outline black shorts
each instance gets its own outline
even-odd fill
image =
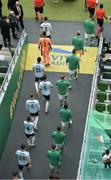
[[[23,170],[24,167],[28,167],[29,165],[29,163],[25,165],[19,165],[18,163],[18,166],[19,170]]]
[[[39,113],[37,112],[35,113],[31,113],[29,114],[33,117],[34,116],[39,116]]]
[[[32,136],[35,136],[35,133],[30,134],[26,134],[25,132],[26,137],[29,138]]]
[[[41,15],[43,12],[43,6],[41,7],[35,7],[35,12],[37,13],[38,11]]]
[[[91,15],[94,16],[95,10],[95,8],[88,7],[88,10]]]
[[[35,77],[35,82],[38,82],[39,80],[42,81],[43,79],[43,77],[39,78]]]
[[[43,95],[46,100],[46,101],[50,101],[50,95],[45,96],[47,95]]]
[[[103,27],[104,19],[99,19],[97,18],[98,25],[101,27]]]

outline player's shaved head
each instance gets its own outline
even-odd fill
[[[44,31],[43,30],[42,36],[45,37],[46,36],[46,32]]]

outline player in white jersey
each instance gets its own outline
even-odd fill
[[[32,147],[36,146],[35,145],[35,135],[34,126],[34,122],[31,121],[31,117],[30,116],[26,118],[28,119],[25,121],[24,122],[25,134],[27,138],[27,143],[29,148]]]
[[[49,103],[50,99],[50,94],[51,94],[50,90],[53,86],[51,82],[46,80],[48,79],[47,78],[46,73],[43,77],[43,81],[41,83],[40,81],[39,88],[46,101],[45,108],[45,113],[48,114]]]
[[[38,94],[39,91],[39,87],[38,89],[39,85],[39,79],[41,82],[44,74],[44,70],[45,68],[44,64],[41,63],[41,57],[38,57],[37,59],[37,63],[33,65],[33,69],[35,77],[35,85],[36,91]]]
[[[24,144],[22,144],[21,147],[21,149],[16,151],[16,154],[18,158],[18,163],[19,173],[19,177],[22,178],[23,178],[23,169],[25,165],[27,168],[31,168],[31,160],[29,152],[24,149],[26,149],[26,145]]]
[[[38,126],[39,113],[40,109],[40,105],[38,100],[34,99],[34,98],[33,94],[30,94],[30,100],[29,98],[26,102],[26,110],[30,113],[31,117],[31,120],[34,121],[34,128],[37,129],[38,129],[37,124]]]
[[[48,18],[46,17],[44,17],[44,21],[45,22],[41,23],[40,28],[40,32],[41,36],[44,31],[46,32],[46,37],[50,38],[51,39],[52,28],[51,23],[48,22]]]

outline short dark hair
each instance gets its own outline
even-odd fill
[[[73,49],[72,52],[72,54],[75,54],[76,53],[76,49]]]
[[[62,78],[62,81],[65,77],[66,76],[62,74],[60,77],[61,80]]]
[[[25,144],[21,144],[21,148],[23,151],[26,147],[26,145]]]
[[[31,92],[30,97],[31,98],[35,97],[34,96]]]
[[[68,104],[66,102],[63,107],[66,109],[68,108]]]
[[[46,17],[44,17],[44,21],[47,21],[49,19]]]
[[[101,10],[103,8],[103,4],[101,2],[100,6]]]
[[[46,32],[44,30],[42,34],[44,36],[46,36]]]
[[[61,127],[59,125],[57,128],[58,131],[61,131]]]
[[[14,176],[17,176],[18,174],[18,172],[12,172],[13,177]]]
[[[51,147],[54,151],[56,149],[56,145],[54,144],[52,144]]]
[[[105,151],[105,155],[106,153],[107,155],[110,153],[109,149],[106,149]]]
[[[29,115],[27,118],[27,121],[31,121],[31,117]]]
[[[41,60],[41,57],[38,57],[37,59],[37,63],[38,61],[40,64]]]
[[[46,80],[47,79],[47,75],[45,74],[44,73],[43,80]]]

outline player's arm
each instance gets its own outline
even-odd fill
[[[39,38],[38,47],[39,51],[41,48],[41,42]]]
[[[29,109],[29,106],[27,100],[26,102],[26,111],[30,110]]]
[[[50,81],[50,87],[53,88],[53,85]]]
[[[40,111],[41,107],[40,109],[40,104],[38,100],[38,111]]]
[[[31,159],[29,154],[28,158],[28,162],[29,164],[28,168],[31,168],[32,166],[32,164]]]

